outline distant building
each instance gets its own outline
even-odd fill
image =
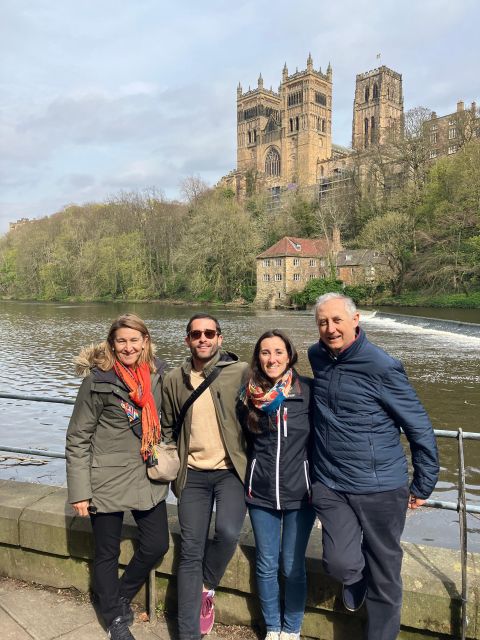
[[[430,148],[430,158],[433,160],[439,157],[444,156],[453,155],[467,142],[472,139],[480,139],[480,115],[476,103],[472,102],[470,107],[466,110],[463,101],[457,101],[457,111],[443,116],[439,116],[433,111],[432,116],[424,125],[428,143]]]
[[[374,250],[368,249],[349,249],[338,251],[336,258],[336,270],[337,278],[347,285],[372,285],[389,280],[392,274],[386,256]]]
[[[14,222],[9,223],[9,231],[13,231],[26,224],[30,222],[30,220],[29,219],[24,217]]]
[[[346,250],[342,248],[338,231],[331,240],[285,237],[257,256],[257,292],[255,305],[273,308],[290,304],[292,293],[302,291],[312,278],[336,278],[349,285],[374,284],[389,279],[390,271],[385,257],[373,250]]]
[[[239,83],[237,90],[237,167],[220,181],[221,186],[232,189],[240,199],[261,192],[270,192],[273,202],[279,202],[282,193],[300,188],[315,197],[320,196],[333,185],[358,171],[362,181],[369,173],[368,150],[373,145],[386,145],[393,135],[403,135],[404,119],[403,88],[402,75],[384,65],[356,75],[352,124],[352,147],[348,148],[335,144],[332,137],[333,96],[333,71],[329,62],[325,72],[316,67],[310,54],[305,69],[290,74],[285,63],[278,89],[266,88],[261,73],[256,87],[244,91]],[[430,146],[428,152],[432,160],[440,156],[455,154],[468,139],[480,137],[480,121],[478,109],[474,102],[468,110],[460,100],[456,112],[442,116],[434,115],[426,124]]]

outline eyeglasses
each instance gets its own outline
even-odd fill
[[[190,339],[195,340],[197,340],[201,338],[202,334],[205,335],[205,338],[211,340],[217,335],[218,335],[218,331],[216,330],[210,329],[206,329],[204,330],[191,330],[188,335],[189,335]]]

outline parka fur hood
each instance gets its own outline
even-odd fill
[[[107,347],[106,341],[95,344],[91,344],[82,348],[79,353],[74,359],[75,369],[75,373],[77,376],[85,378],[91,371],[94,367],[98,367],[104,360]]]

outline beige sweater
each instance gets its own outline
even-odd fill
[[[212,388],[208,387],[193,404],[191,430],[188,455],[188,467],[198,470],[214,470],[231,468],[232,464],[227,452],[221,433],[211,393]],[[197,372],[192,369],[190,379],[193,387],[197,388],[205,379],[203,372]]]

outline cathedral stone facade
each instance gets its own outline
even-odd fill
[[[330,63],[324,73],[321,68],[315,69],[312,56],[308,55],[306,69],[290,74],[285,63],[278,92],[265,88],[262,76],[258,78],[257,87],[244,92],[240,83],[237,88],[237,169],[222,179],[222,184],[233,189],[238,196],[251,195],[252,190],[268,190],[274,195],[290,188],[303,187],[318,188],[347,171],[353,152],[363,150],[373,143],[381,143],[392,129],[400,130],[403,117],[402,76],[385,66],[357,75],[353,113],[352,150],[335,144],[332,140],[332,97],[333,73]]]

